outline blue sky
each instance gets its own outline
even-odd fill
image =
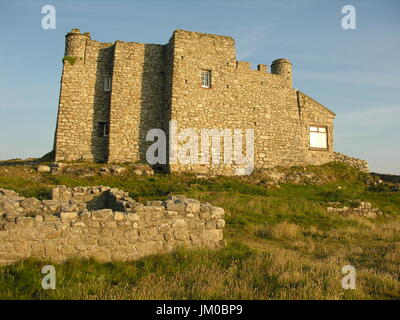
[[[165,44],[175,28],[233,36],[236,42],[238,60],[250,61],[254,69],[258,63],[270,65],[273,59],[284,57],[291,60],[293,64],[294,87],[301,90],[336,112],[335,129],[335,150],[368,160],[372,171],[400,174],[400,16],[400,0],[354,1],[325,0],[227,1],[173,1],[96,1],[82,0],[10,1],[0,0],[0,36],[2,44],[0,54],[0,159],[35,157],[43,155],[52,149],[56,118],[65,34],[72,28],[80,28],[82,32],[91,32],[92,38],[100,41],[111,42],[118,40]],[[356,8],[356,30],[344,30],[341,26],[341,8],[348,3]],[[41,23],[42,17],[41,8],[48,3],[56,7],[56,30],[42,30]]]

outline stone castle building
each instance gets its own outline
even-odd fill
[[[80,29],[73,29],[66,36],[66,41],[54,148],[56,161],[69,161],[78,160],[108,162],[146,162],[146,151],[153,141],[146,141],[146,133],[155,127],[165,130],[168,139],[170,121],[175,121],[178,129],[192,128],[198,130],[210,128],[231,129],[254,129],[254,164],[256,168],[262,168],[325,163],[334,160],[333,141],[333,121],[336,115],[330,110],[302,92],[292,87],[292,64],[286,59],[273,60],[269,70],[267,65],[259,64],[256,70],[251,69],[250,63],[236,60],[235,43],[231,37],[180,30],[176,30],[166,45],[118,41],[105,43],[92,40],[89,33],[80,33]],[[169,170],[176,171],[212,172],[231,175],[235,164],[188,164],[170,163]]]

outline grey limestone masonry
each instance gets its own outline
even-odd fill
[[[366,160],[362,160],[358,158],[354,158],[338,152],[334,152],[333,161],[341,162],[346,163],[360,170],[365,172],[369,172],[369,168],[368,163]]]
[[[147,255],[167,252],[180,247],[193,248],[197,247],[220,248],[224,246],[223,231],[225,224],[223,209],[206,203],[176,195],[165,201],[149,201],[145,204],[134,201],[125,191],[102,186],[69,188],[60,186],[53,189],[52,200],[41,200],[21,197],[12,190],[0,189],[0,265],[7,264],[31,257],[48,261],[61,262],[71,258],[93,258],[99,261],[124,261],[135,260]]]
[[[251,69],[248,62],[236,60],[235,42],[231,37],[180,30],[176,30],[167,44],[163,45],[119,41],[104,43],[92,40],[89,33],[81,33],[79,29],[74,29],[66,35],[65,57],[63,64],[57,124],[54,147],[56,161],[82,160],[86,161],[123,162],[146,162],[146,151],[151,142],[145,141],[148,130],[155,128],[162,128],[169,138],[169,121],[175,121],[178,130],[192,128],[200,133],[200,129],[254,129],[254,168],[268,168],[278,166],[321,164],[340,159],[334,154],[333,141],[333,121],[336,114],[304,93],[292,87],[292,63],[286,59],[273,60],[269,70],[267,65],[259,64],[256,70]],[[170,163],[168,169],[172,172],[190,171],[200,173],[233,174],[236,164],[190,164]],[[326,128],[326,148],[313,148],[310,144],[310,127]],[[205,70],[210,73],[210,86],[202,86],[201,76]]]

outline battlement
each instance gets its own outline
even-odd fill
[[[66,34],[66,37],[71,36],[84,36],[89,38],[90,40],[90,32],[86,32],[82,33],[81,34],[80,29],[71,29],[71,31]]]
[[[113,43],[104,43],[96,41],[97,43],[107,45],[138,46],[154,46],[165,47],[172,44],[175,54],[180,54],[188,49],[190,51],[192,46],[207,48],[207,46],[211,47],[214,55],[220,55],[225,58],[227,66],[234,66],[240,71],[252,70],[250,62],[236,60],[236,56],[235,41],[232,37],[214,34],[189,31],[178,29],[173,32],[172,36],[167,44],[148,44],[136,42],[130,42],[117,40]],[[81,33],[79,29],[75,28],[66,34],[66,49],[65,56],[71,56],[84,59],[85,51],[88,44],[88,40],[95,41],[91,39],[90,32]],[[280,58],[273,61],[271,65],[271,73],[286,78],[286,86],[291,86],[292,70],[292,65],[290,61],[284,58]],[[268,73],[268,66],[260,63],[257,67],[257,71]]]
[[[175,52],[180,53],[187,51],[192,47],[205,50],[210,49],[216,57],[217,56],[222,55],[226,57],[226,62],[227,66],[234,66],[240,71],[252,70],[250,62],[236,60],[236,56],[235,41],[232,37],[212,34],[188,31],[178,29],[180,30],[175,30],[172,37],[174,41]],[[285,85],[291,87],[292,83],[292,65],[290,61],[283,58],[273,60],[271,67],[271,73],[285,78],[285,80],[279,83],[285,83]],[[256,69],[265,73],[268,73],[268,69],[267,65],[259,64]]]
[[[190,31],[180,29],[176,29],[173,33],[173,37],[177,38],[181,36],[187,38],[199,39],[201,38],[206,40],[217,41],[227,41],[225,42],[230,43],[233,45],[235,44],[235,40],[232,37],[228,36],[221,35],[208,33],[205,33]]]

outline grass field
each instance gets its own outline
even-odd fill
[[[139,200],[165,199],[170,193],[182,194],[223,207],[226,211],[227,225],[223,232],[228,246],[220,251],[202,250],[189,251],[182,249],[169,254],[150,256],[134,262],[102,264],[91,260],[73,260],[55,266],[57,273],[57,290],[43,290],[40,284],[43,276],[40,272],[45,262],[29,260],[0,268],[0,298],[5,299],[353,299],[400,299],[400,192],[393,192],[384,187],[372,187],[366,183],[370,176],[344,164],[332,163],[323,166],[306,168],[307,170],[328,176],[331,182],[323,185],[282,184],[279,188],[266,188],[262,177],[220,177],[201,179],[191,175],[172,175],[136,176],[130,173],[123,177],[80,176],[75,174],[52,175],[48,173],[40,174],[27,165],[0,166],[0,187],[14,190],[25,196],[48,198],[52,187],[61,184],[69,186],[107,185],[128,191],[131,196]],[[346,217],[325,211],[329,201],[345,202],[354,199],[369,201],[389,216],[372,220],[359,217]],[[344,290],[341,285],[342,269],[347,264],[356,268],[356,290]]]

